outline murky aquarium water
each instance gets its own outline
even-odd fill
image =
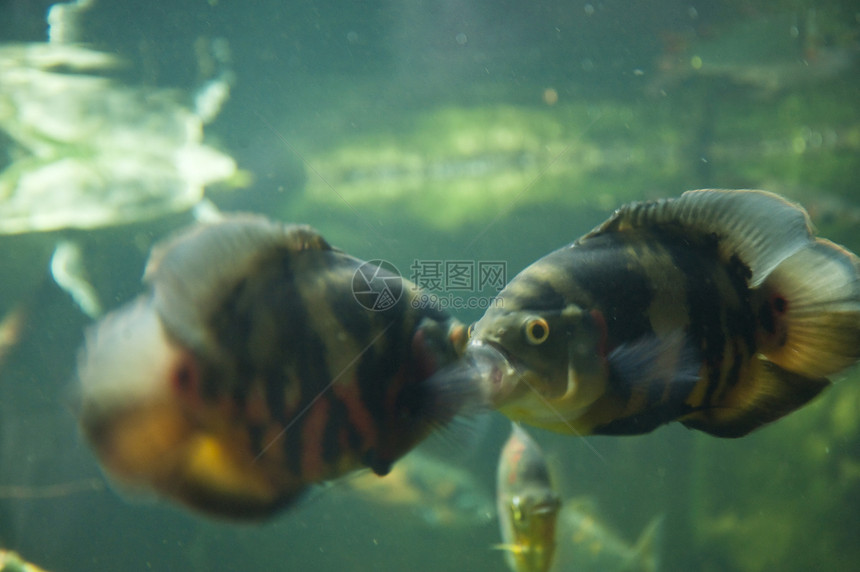
[[[591,1],[461,0],[279,1],[0,0],[0,570],[93,571],[683,571],[854,571],[860,564],[860,320],[860,192],[860,6],[850,0]],[[680,195],[693,189],[761,189],[774,193],[718,192]]]

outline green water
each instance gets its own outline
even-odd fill
[[[415,261],[502,261],[509,279],[528,263],[590,230],[623,201],[676,195],[692,187],[766,188],[804,203],[822,235],[860,251],[860,72],[860,9],[850,1],[795,0],[691,2],[441,1],[364,2],[304,1],[136,2],[100,0],[84,19],[85,39],[94,48],[117,53],[130,63],[118,73],[128,83],[193,91],[209,76],[199,46],[223,38],[231,49],[235,84],[220,116],[206,128],[207,140],[232,155],[253,180],[238,190],[211,189],[211,198],[224,209],[257,210],[277,219],[312,224],[332,243],[361,258],[389,260],[407,277]],[[433,525],[416,513],[325,490],[268,522],[247,525],[213,522],[152,498],[129,501],[109,486],[76,429],[73,409],[75,356],[88,320],[50,279],[47,265],[56,239],[71,237],[82,242],[89,275],[106,307],[113,308],[142,291],[139,281],[150,244],[191,220],[181,213],[116,228],[0,237],[0,308],[5,313],[22,303],[27,310],[19,341],[0,364],[0,546],[13,549],[48,570],[318,570],[505,571],[497,522]],[[631,544],[654,515],[665,514],[660,570],[744,571],[856,570],[860,559],[860,380],[855,370],[806,408],[741,440],[719,440],[672,425],[641,437],[583,439],[531,431],[548,454],[563,498],[592,497],[604,522]],[[471,472],[483,494],[493,495],[497,455],[508,434],[507,421],[498,414],[444,436],[451,462]],[[45,2],[0,0],[0,42],[43,41]],[[438,294],[485,300],[492,290],[475,288]],[[478,308],[452,311],[464,322],[479,318]],[[0,170],[13,159],[0,146]],[[559,563],[558,570],[575,570],[575,563]]]

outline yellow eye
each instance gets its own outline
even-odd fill
[[[526,339],[531,345],[538,345],[546,341],[549,335],[549,325],[545,319],[537,317],[528,320],[524,325],[524,331]]]
[[[475,324],[473,323],[472,323],[468,326],[467,335],[467,339],[471,339],[474,331]]]

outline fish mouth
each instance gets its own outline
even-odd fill
[[[517,385],[520,376],[506,352],[499,346],[490,342],[472,342],[467,348],[463,356],[455,363],[443,369],[434,376],[435,380],[442,381],[446,384],[455,384],[473,388],[477,391],[484,406],[498,408],[506,399]]]
[[[531,510],[532,513],[538,515],[548,515],[557,513],[560,507],[560,502],[557,498],[554,497],[545,499],[534,504]]]
[[[485,374],[485,380],[489,385],[493,396],[497,399],[508,394],[519,380],[520,374],[515,366],[516,362],[503,346],[492,342],[479,342],[470,346],[466,353],[474,352],[474,359],[480,366]]]

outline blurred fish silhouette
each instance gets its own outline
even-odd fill
[[[367,466],[380,475],[434,429],[451,420],[470,399],[466,386],[429,384],[428,377],[455,358],[465,339],[465,327],[443,313],[414,304],[422,291],[399,276],[333,248],[310,227],[277,224],[260,217],[234,216],[215,224],[196,226],[153,250],[144,276],[152,291],[104,318],[88,331],[78,370],[82,397],[80,425],[106,471],[127,487],[151,490],[205,512],[232,517],[263,517],[293,502],[308,486]],[[365,297],[384,293],[384,303],[369,304]]]
[[[499,460],[497,482],[497,508],[503,543],[497,547],[505,551],[506,560],[512,572],[547,572],[551,568],[556,546],[556,522],[561,504],[559,497],[552,485],[548,468],[538,444],[519,425],[513,424],[512,432],[502,450]]]
[[[767,191],[702,191],[685,192],[681,197],[621,206],[607,221],[581,239],[538,260],[510,281],[474,328],[464,358],[438,375],[447,384],[482,383],[487,400],[510,418],[558,432],[580,434],[641,434],[673,420],[720,437],[739,437],[804,405],[830,384],[827,378],[854,364],[860,356],[860,266],[855,255],[824,239],[814,237],[805,210]]]
[[[489,523],[494,518],[495,508],[488,491],[473,474],[464,468],[427,454],[420,449],[411,452],[396,463],[389,474],[383,478],[367,473],[351,478],[344,479],[334,490],[342,489],[359,493],[362,499],[391,511],[400,510],[419,517],[426,524],[433,527],[452,527],[477,526]]]
[[[654,517],[645,528],[636,542],[631,545],[598,518],[595,503],[589,499],[570,499],[565,501],[559,520],[557,565],[554,570],[575,570],[579,572],[656,572],[659,568],[659,552],[662,534],[663,522],[662,514]]]

